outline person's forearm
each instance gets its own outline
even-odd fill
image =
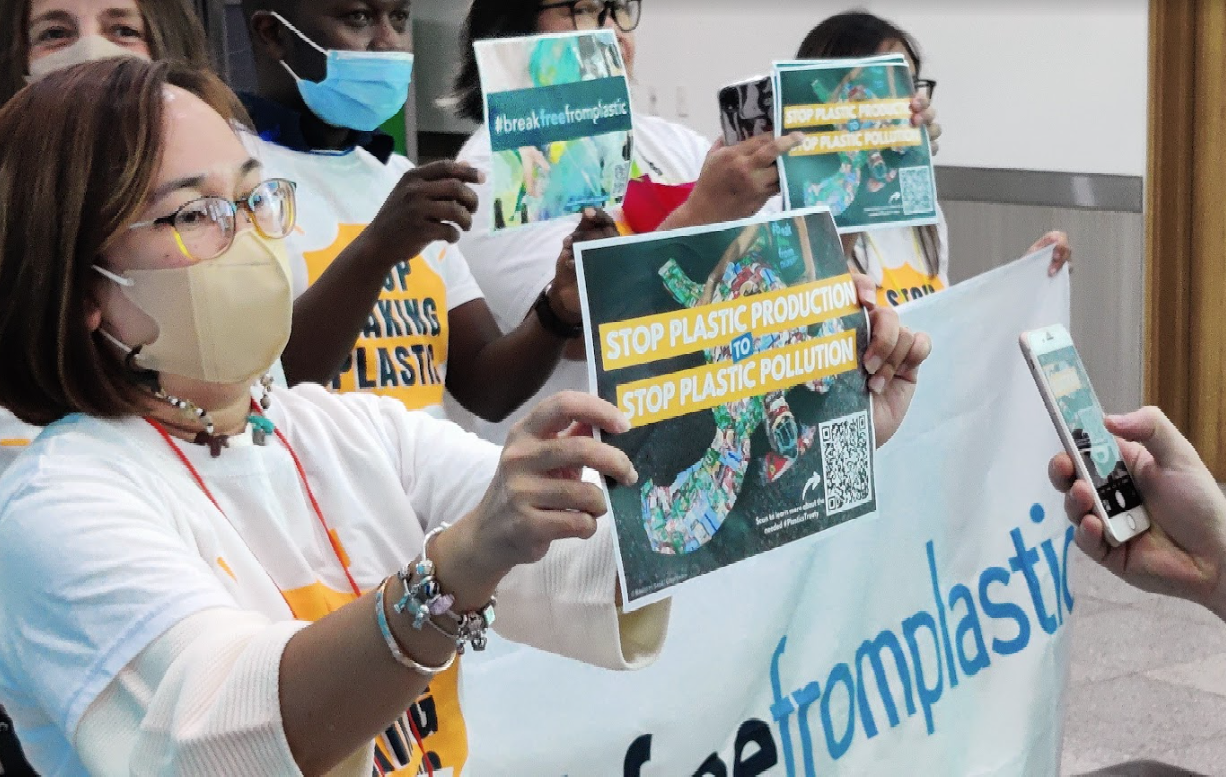
[[[367,324],[392,264],[385,250],[381,249],[363,233],[341,252],[317,281],[294,304],[292,334],[281,358],[289,385],[307,382],[327,384],[341,371],[346,360],[351,354],[358,335]]]
[[[305,775],[325,774],[370,742],[409,707],[428,685],[426,677],[400,665],[393,657],[378,627],[375,611],[375,595],[371,593],[296,634],[286,646],[279,670],[280,699],[285,736],[296,761]],[[426,666],[441,666],[456,646],[433,629],[413,630],[404,615],[396,614],[388,601],[386,610],[391,628],[406,655]],[[394,581],[388,585],[388,597],[396,600],[400,586]]]
[[[656,231],[663,231],[707,225],[721,221],[712,209],[703,204],[701,198],[691,195],[688,199],[674,210],[660,225]]]
[[[514,330],[484,345],[476,355],[463,361],[451,359],[448,366],[447,385],[450,392],[467,410],[490,422],[500,422],[529,400],[540,390],[556,368],[567,345],[575,341],[558,337],[545,329],[534,311],[530,311],[524,321]]]
[[[280,698],[285,735],[296,762],[306,775],[324,774],[362,748],[405,711],[426,688],[428,679],[396,662],[377,623],[375,593],[369,593],[296,634],[285,647],[280,666]],[[444,589],[454,596],[453,612],[476,611],[491,599],[498,583],[509,570],[488,565],[486,558],[472,555],[473,541],[466,533],[471,524],[462,519],[454,527],[438,535],[428,549]],[[429,626],[413,630],[409,615],[396,613],[393,606],[403,589],[395,578],[388,583],[384,611],[393,636],[406,656],[423,665],[437,667],[445,663],[455,651],[456,643]]]

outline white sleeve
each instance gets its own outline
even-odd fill
[[[459,247],[446,244],[440,244],[426,250],[438,250],[440,267],[446,290],[448,312],[470,302],[484,297],[482,290],[472,273],[466,258]]]
[[[0,596],[0,636],[0,662],[9,667],[38,668],[27,672],[23,689],[41,702],[62,731],[70,735],[87,706],[144,647],[178,621],[204,608],[237,606],[210,569],[161,514],[157,505],[133,495],[134,486],[108,472],[83,468],[69,481],[40,482],[38,477],[7,504],[0,526],[0,591],[22,591],[20,596]]]
[[[91,774],[112,775],[167,773],[186,777],[231,774],[279,776],[301,774],[285,738],[279,698],[279,665],[285,645],[306,624],[298,622],[273,623],[255,613],[216,609],[198,613],[180,622],[145,648],[94,701],[78,724],[74,746],[82,763]],[[346,769],[332,774],[369,777],[373,748]]]
[[[617,670],[642,668],[655,660],[664,646],[672,600],[661,601],[626,615],[614,604],[618,584],[612,520],[609,515],[599,521],[596,534],[588,540],[573,539],[555,542],[541,562],[515,568],[499,586],[496,630],[508,639],[597,666]]]
[[[344,397],[346,401],[360,403],[379,415],[375,422],[387,436],[390,454],[397,465],[402,485],[426,531],[443,523],[452,523],[471,512],[480,502],[494,477],[501,452],[499,447],[463,430],[455,424],[421,411],[410,411],[394,398],[350,394]]]
[[[593,539],[555,542],[541,562],[517,567],[499,584],[496,629],[509,639],[592,664],[613,669],[637,668],[655,659],[662,647],[668,620],[668,601],[628,615],[621,614],[616,606],[617,573],[611,519],[603,519]],[[407,411],[396,400],[378,398],[397,439],[402,479],[415,509],[428,528],[465,516],[478,505],[497,470],[501,449],[445,421]]]
[[[41,465],[44,469],[71,465],[74,473],[47,480],[36,474],[25,489],[8,502],[0,526],[0,590],[21,594],[0,596],[0,665],[11,678],[17,669],[19,678],[11,691],[36,702],[66,741],[74,741],[85,712],[108,690],[134,694],[155,719],[151,721],[134,711],[125,719],[129,727],[109,729],[110,749],[104,757],[122,773],[261,774],[284,773],[288,751],[280,725],[277,687],[280,652],[297,625],[271,623],[242,611],[195,549],[177,530],[166,505],[119,474],[78,461]],[[172,642],[173,650],[155,652],[157,671],[143,674],[144,685],[127,685],[124,671],[158,639],[179,624],[204,611],[214,611],[209,629]],[[221,742],[226,757],[238,758],[244,769],[212,769],[211,752]]]

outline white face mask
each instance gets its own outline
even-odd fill
[[[148,55],[117,44],[100,35],[88,35],[78,39],[75,43],[32,61],[29,65],[29,74],[25,77],[29,84],[44,77],[48,74],[77,64],[115,57],[128,56],[149,60]]]
[[[263,238],[252,228],[239,233],[230,249],[217,258],[182,267],[152,270],[130,270],[120,276],[96,265],[93,269],[121,286],[123,294],[159,327],[155,342],[144,345],[134,354],[135,364],[145,369],[217,384],[249,383],[269,370],[281,354],[289,338],[293,300],[288,255],[283,241]],[[128,354],[136,350],[101,329],[101,334]]]

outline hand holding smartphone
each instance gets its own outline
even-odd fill
[[[1021,334],[1021,348],[1065,449],[1072,459],[1079,478],[1091,484],[1096,492],[1094,512],[1103,522],[1105,539],[1113,546],[1118,546],[1150,528],[1150,520],[1115,438],[1105,427],[1102,409],[1069,333],[1062,325],[1055,325]]]
[[[774,96],[772,79],[768,76],[759,76],[724,87],[719,93],[720,117],[724,143],[731,146],[755,136],[774,133]]]

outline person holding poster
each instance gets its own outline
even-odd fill
[[[485,98],[486,128],[492,140],[492,222],[483,226],[496,231],[576,214],[589,207],[604,208],[620,204],[628,186],[632,144],[629,85],[615,36],[609,31],[590,31],[474,42]]]
[[[821,205],[830,208],[841,234],[936,223],[935,182],[926,130],[909,123],[914,95],[910,65],[900,53],[868,57],[776,62],[773,67],[775,125],[785,132],[804,132],[804,143],[780,159],[782,196],[785,206],[792,209]]]
[[[907,403],[886,388],[882,376],[866,377],[860,364],[871,366],[880,330],[897,322],[894,310],[862,307],[855,279],[849,273],[831,213],[823,207],[725,224],[585,243],[576,247],[588,327],[589,375],[599,396],[621,407],[632,428],[608,441],[629,457],[641,479],[634,486],[610,485],[608,491],[617,533],[623,597],[627,610],[650,601],[677,584],[875,511],[874,450],[888,440]],[[892,356],[896,376],[912,384],[931,347],[926,336],[902,331]]]
[[[209,57],[204,34],[193,10],[182,0],[159,2],[128,0],[46,0],[35,5],[31,0],[0,0],[0,28],[9,44],[0,51],[0,104],[6,102],[29,82],[56,70],[83,62],[106,57],[127,55],[145,58],[177,59],[202,68],[208,68]],[[7,410],[0,409],[0,473],[38,435],[39,428],[23,423]]]
[[[309,0],[244,0],[257,67],[258,94],[243,97],[258,133],[249,143],[271,174],[298,182],[299,230],[288,238],[296,296],[294,333],[283,357],[290,382],[312,378],[341,391],[366,391],[396,398],[410,408],[442,413],[444,389],[477,417],[499,421],[534,394],[556,365],[579,314],[574,269],[554,256],[555,269],[537,290],[543,298],[535,313],[500,330],[455,241],[471,226],[478,199],[470,187],[481,175],[468,165],[443,161],[418,168],[392,151],[393,141],[377,129],[406,104],[413,62],[408,0],[384,0],[352,13]],[[589,221],[569,226],[580,235],[593,228]]]
[[[896,306],[949,287],[949,249],[948,226],[937,202],[937,224],[845,234],[844,241],[849,259],[858,270],[872,278],[876,284],[879,304]],[[888,21],[864,11],[852,11],[831,16],[820,23],[806,36],[795,55],[801,60],[855,58],[892,54],[902,55],[910,67],[917,96],[931,102],[937,82],[921,77],[923,61],[918,43],[910,34]],[[1055,244],[1050,272],[1054,275],[1073,255],[1064,232],[1049,232],[1033,245],[1027,254]]]
[[[0,482],[0,691],[32,763],[46,774],[288,775],[461,774],[468,756],[467,734],[458,700],[458,652],[484,649],[492,627],[511,638],[610,669],[631,669],[653,660],[662,645],[669,607],[625,618],[615,605],[615,570],[600,490],[578,480],[586,467],[629,484],[638,478],[624,455],[572,429],[625,430],[617,409],[589,395],[566,394],[540,405],[503,451],[389,397],[333,393],[311,383],[269,393],[257,381],[289,337],[293,298],[285,240],[296,224],[295,187],[267,175],[238,135],[238,100],[215,75],[169,63],[116,58],[61,70],[21,92],[0,111],[0,289],[6,315],[0,319],[0,402],[28,422],[50,425]]]
[[[610,212],[620,233],[627,234],[721,222],[752,216],[762,210],[779,193],[777,158],[796,144],[799,138],[760,136],[734,145],[714,144],[682,125],[636,111],[633,117],[633,151],[629,187],[623,207]],[[460,238],[460,244],[500,326],[507,330],[530,316],[541,289],[553,277],[556,260],[579,217],[573,216],[517,230],[494,232],[485,226],[493,221],[492,207],[499,195],[488,181],[494,162],[488,130],[481,128],[467,141],[458,158],[487,173],[487,183],[477,186],[480,202],[474,228]],[[643,0],[474,0],[465,25],[463,61],[453,97],[459,116],[484,124],[485,102],[473,43],[481,40],[604,29],[616,34],[625,68],[633,76],[635,56],[635,31],[641,19]],[[536,397],[540,398],[565,389],[587,390],[582,344],[576,339],[562,362]],[[464,416],[463,408],[449,407],[449,413],[487,439],[501,442],[520,411],[499,424]],[[924,103],[918,107],[916,121],[931,124],[934,116]]]

